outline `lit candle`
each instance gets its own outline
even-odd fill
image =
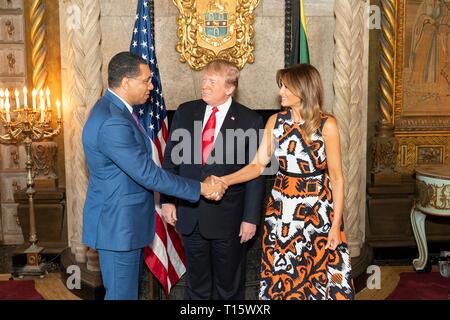
[[[5,104],[6,118],[7,123],[10,123],[11,122],[10,111],[9,93],[8,89],[7,88],[7,94],[8,98],[5,100]]]
[[[23,92],[24,106],[26,110],[28,107],[28,99],[27,95],[28,93],[26,85],[25,87],[24,85]]]
[[[43,95],[43,91],[41,89],[40,94],[40,102],[41,118],[41,122],[44,123],[45,121],[45,104]]]
[[[58,120],[61,119],[61,104],[59,100],[57,100],[56,104],[57,108],[57,112]]]
[[[9,107],[10,106],[9,97],[10,97],[10,93],[8,89],[6,89],[5,92],[5,108],[6,108],[7,103]]]
[[[50,90],[48,86],[47,85],[46,91],[47,105],[47,109],[50,110],[51,110],[50,94]]]
[[[0,111],[3,111],[4,107],[4,93],[3,89],[0,89]]]
[[[16,104],[16,109],[19,109],[20,107],[19,92],[16,88],[14,92]]]
[[[42,89],[39,91],[40,101],[40,107],[44,106],[45,109],[45,106],[44,93]]]
[[[33,89],[32,94],[32,102],[33,110],[35,113],[37,108],[36,99],[37,93],[36,89]]]

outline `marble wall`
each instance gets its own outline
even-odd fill
[[[247,64],[242,72],[240,86],[237,97],[240,102],[254,109],[275,109],[279,107],[277,96],[278,89],[275,82],[275,72],[284,66],[284,0],[261,0],[260,4],[255,11],[256,19],[255,26],[256,60],[254,64]],[[187,64],[179,63],[179,54],[174,50],[178,40],[177,35],[176,17],[179,12],[171,0],[155,0],[155,38],[157,57],[161,74],[163,88],[168,109],[175,110],[181,102],[200,98],[200,86],[201,72],[192,71]],[[310,45],[311,62],[322,72],[326,90],[326,109],[331,112],[334,98],[332,87],[333,73],[333,54],[334,42],[333,38],[334,22],[333,10],[334,0],[305,0],[305,8]],[[133,27],[137,0],[126,1],[120,0],[101,0],[102,51],[104,60],[103,77],[106,86],[107,76],[107,65],[111,57],[118,52],[129,49],[131,34]]]
[[[324,83],[325,99],[324,109],[329,112],[332,112],[334,103],[334,91],[333,86],[334,68],[333,61],[335,44],[334,39],[335,20],[334,13],[334,4],[335,0],[304,0],[305,10],[310,56],[310,62],[320,71]]]

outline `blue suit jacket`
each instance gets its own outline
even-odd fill
[[[154,218],[154,196],[153,191],[164,193],[192,202],[197,202],[200,197],[200,182],[179,177],[162,170],[152,160],[151,149],[151,143],[144,130],[135,123],[129,111],[122,101],[109,91],[95,105],[83,129],[82,139],[89,172],[89,182],[83,216],[83,243],[92,248],[117,251],[127,251],[145,247],[152,241],[155,227]]]

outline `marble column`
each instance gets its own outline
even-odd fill
[[[365,15],[368,3],[363,0],[336,0],[334,9],[336,18],[335,35],[335,49],[334,58],[335,72],[334,77],[335,101],[333,111],[337,119],[340,131],[343,166],[345,181],[345,197],[344,220],[345,228],[352,257],[360,256],[362,246],[364,242],[365,208],[366,193],[365,189],[366,179],[366,157],[367,141],[366,137],[367,127],[367,89],[363,84],[367,83],[368,73],[368,33]]]
[[[103,88],[102,73],[101,31],[100,24],[100,0],[60,0],[61,39],[61,43],[63,55],[62,60],[64,108],[65,148],[67,187],[67,206],[69,237],[69,243],[78,263],[88,262],[86,256],[88,249],[81,243],[82,227],[82,215],[88,180],[86,165],[81,139],[82,129],[91,108],[101,96]]]

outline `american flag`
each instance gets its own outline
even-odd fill
[[[154,43],[153,24],[153,17],[150,12],[153,7],[153,0],[139,0],[138,5],[135,24],[130,48],[130,52],[137,54],[147,61],[153,76],[152,81],[154,88],[151,93],[150,99],[146,104],[138,106],[134,106],[134,111],[138,113],[139,119],[152,141],[152,157],[155,163],[160,166],[163,161],[164,150],[168,136],[168,127],[167,112],[163,96],[160,76],[158,68]],[[150,270],[160,283],[167,297],[171,289],[186,271],[184,250],[179,236],[172,226],[166,224],[162,218],[161,207],[159,201],[159,194],[155,193],[156,229],[153,242],[144,250],[144,260]]]

